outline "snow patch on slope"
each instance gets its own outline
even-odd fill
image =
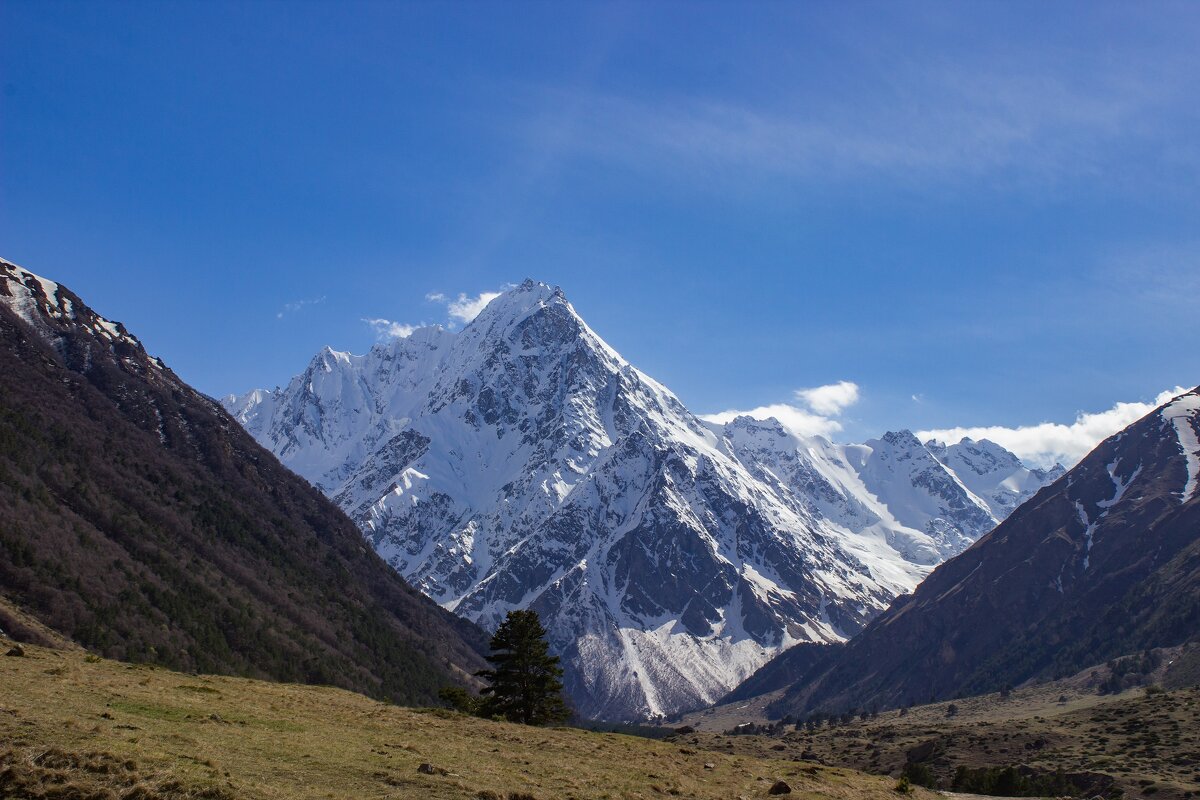
[[[59,335],[46,324],[46,318],[78,323],[109,342],[141,349],[141,344],[136,337],[126,331],[121,323],[111,321],[93,313],[81,319],[67,291],[55,282],[37,275],[13,263],[0,258],[0,300],[44,338],[53,343]],[[160,359],[152,357],[148,360],[151,366],[160,369],[164,366]]]
[[[1186,502],[1194,497],[1200,485],[1200,442],[1196,430],[1198,411],[1200,411],[1200,395],[1191,393],[1178,398],[1163,408],[1162,417],[1173,425],[1182,451],[1186,460],[1187,478],[1180,494],[1181,503]]]

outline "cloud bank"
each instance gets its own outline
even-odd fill
[[[776,403],[747,410],[728,410],[712,414],[699,415],[703,420],[724,425],[739,416],[747,416],[757,419],[775,418],[787,429],[801,436],[821,435],[827,438],[842,430],[842,424],[836,419],[844,410],[857,402],[860,395],[858,384],[844,380],[833,384],[796,390],[793,395],[799,404]]]
[[[1102,441],[1176,396],[1189,390],[1178,386],[1160,393],[1152,402],[1118,402],[1110,409],[1093,413],[1081,412],[1071,424],[1045,422],[1034,425],[1014,427],[994,426],[958,427],[918,431],[916,435],[922,440],[935,439],[947,442],[957,442],[965,437],[977,440],[988,439],[1006,448],[1026,462],[1042,466],[1050,466],[1057,462],[1070,468]]]

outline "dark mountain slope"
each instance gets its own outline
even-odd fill
[[[1153,647],[1174,646],[1200,637],[1200,494],[1197,490],[1200,397],[1195,390],[1167,404],[1101,444],[1067,475],[1045,488],[964,553],[936,569],[911,596],[902,597],[829,660],[800,665],[794,686],[774,707],[774,712],[800,714],[814,709],[841,710],[850,707],[888,706],[987,692],[1035,678],[1067,674],[1118,655]]]
[[[283,467],[214,402],[187,386],[120,326],[100,318],[70,291],[0,260],[0,591],[51,627],[106,656],[185,669],[331,684],[406,703],[429,702],[440,686],[481,667],[482,632],[415,592],[364,543],[356,527],[323,495]]]
[[[825,645],[811,643],[800,643],[785,651],[761,667],[720,701],[720,705],[742,702],[789,687],[801,676],[808,675],[832,662],[845,646],[844,642]]]

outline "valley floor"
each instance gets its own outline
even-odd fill
[[[785,780],[799,798],[895,798],[895,779],[747,753],[727,753],[621,735],[566,729],[532,728],[465,717],[445,711],[398,708],[336,689],[177,673],[159,668],[108,661],[81,652],[23,645],[25,656],[0,658],[0,797],[71,798],[75,800],[287,798],[471,798],[475,800],[565,800],[569,798],[764,798],[775,781]],[[0,637],[0,654],[11,645]]]
[[[767,700],[735,704],[695,715],[687,721],[704,724],[706,728],[675,739],[690,746],[718,749],[732,755],[803,759],[876,773],[897,775],[908,760],[925,764],[945,787],[959,766],[971,768],[1025,766],[1046,774],[1061,769],[1089,787],[1086,796],[1152,797],[1156,800],[1200,797],[1200,685],[1166,691],[1135,688],[1117,695],[1098,695],[1094,685],[1107,674],[1099,667],[1061,681],[1018,689],[1005,698],[997,694],[920,706],[903,712],[891,711],[843,724],[796,732],[791,725],[780,735],[724,735],[714,731],[719,724],[728,729],[760,713]],[[1196,649],[1188,652],[1195,661]]]

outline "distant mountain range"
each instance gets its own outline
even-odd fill
[[[409,585],[364,544],[359,530],[338,508],[258,445],[217,403],[190,388],[122,326],[98,315],[66,287],[0,260],[0,593],[25,612],[99,653],[124,660],[157,663],[174,668],[335,685],[398,702],[429,704],[445,684],[471,685],[487,640],[476,626],[441,609]],[[0,628],[16,636],[23,626],[0,612]]]
[[[752,678],[735,696],[741,698],[791,685],[772,710],[779,715],[901,705],[978,694],[1033,680],[1062,676],[1121,655],[1200,640],[1200,388],[1177,397],[1099,445],[1075,467],[1023,505],[967,551],[937,568],[910,596],[902,597],[844,646],[789,653]]]
[[[345,510],[385,561],[441,605],[491,630],[511,608],[537,609],[567,667],[567,686],[579,711],[596,718],[633,719],[666,715],[714,702],[775,656],[798,642],[844,642],[898,596],[910,592],[934,566],[962,551],[1062,471],[1027,470],[1014,455],[989,442],[925,443],[903,430],[857,446],[791,434],[777,422],[740,417],[723,426],[699,420],[666,388],[628,363],[587,326],[559,289],[528,281],[495,299],[460,333],[430,327],[376,346],[363,356],[323,349],[287,387],[227,397],[223,404],[261,443]]]

